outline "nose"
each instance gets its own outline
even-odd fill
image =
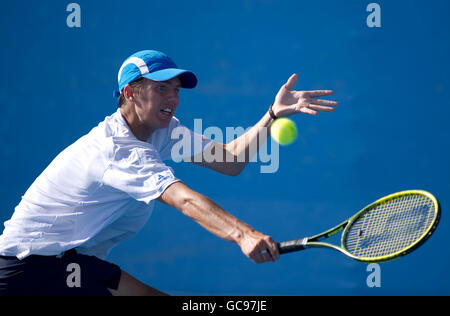
[[[172,90],[171,88],[168,96],[168,97],[170,101],[178,101],[179,97],[178,92],[178,90],[174,88]]]

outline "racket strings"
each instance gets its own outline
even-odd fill
[[[396,253],[408,248],[412,245],[419,241],[433,223],[436,211],[433,201],[426,196],[420,195],[407,195],[405,196],[397,197],[379,204],[365,213],[353,222],[349,228],[344,243],[344,247],[352,254],[359,257],[374,258],[386,256]]]

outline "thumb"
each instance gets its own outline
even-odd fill
[[[297,74],[293,74],[288,80],[286,84],[285,83],[285,88],[289,90],[292,90],[293,86],[294,86],[298,79],[298,75]]]

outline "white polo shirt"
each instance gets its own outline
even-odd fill
[[[159,129],[154,132],[148,142],[139,141],[133,134],[118,109],[116,113],[108,117],[96,127],[60,153],[34,182],[24,195],[13,213],[12,218],[4,223],[5,228],[0,238],[0,255],[13,256],[22,259],[32,254],[43,255],[57,255],[74,247],[80,253],[106,258],[111,249],[120,242],[133,236],[142,228],[149,218],[154,207],[154,200],[158,198],[169,185],[180,180],[176,178],[172,169],[162,162],[171,158],[171,149],[177,141],[171,138],[174,128],[180,129],[191,138],[191,144],[201,144],[202,151],[212,142],[181,125],[178,119],[172,118],[168,128]],[[199,149],[197,145],[197,150],[191,149],[192,154],[197,153]]]

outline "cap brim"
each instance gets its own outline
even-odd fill
[[[196,86],[198,81],[196,76],[193,72],[186,70],[179,69],[173,68],[168,68],[143,75],[145,78],[156,81],[166,81],[179,76],[182,88],[192,89]]]

